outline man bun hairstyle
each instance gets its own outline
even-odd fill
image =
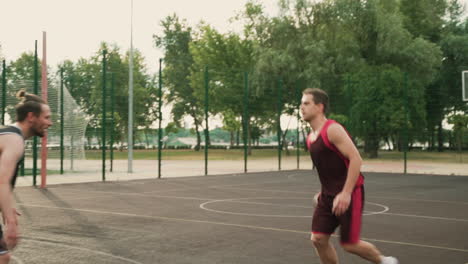
[[[313,100],[315,104],[319,104],[319,103],[323,105],[323,113],[326,114],[328,113],[330,107],[329,103],[329,99],[328,95],[324,90],[317,88],[308,88],[303,91],[303,94],[309,94],[313,96]]]
[[[47,104],[42,98],[36,95],[28,93],[23,89],[19,90],[16,95],[20,102],[15,106],[17,117],[17,121],[20,122],[25,120],[29,112],[32,112],[35,116],[39,116],[41,114],[42,108],[42,104]]]

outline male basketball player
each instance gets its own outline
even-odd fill
[[[364,179],[360,171],[362,160],[358,151],[344,127],[335,121],[326,118],[326,114],[329,107],[328,95],[322,90],[315,88],[304,89],[301,105],[301,111],[303,120],[309,123],[312,129],[307,139],[307,144],[314,165],[317,169],[322,187],[318,199],[312,222],[312,230],[311,239],[322,264],[338,264],[337,254],[333,246],[330,242],[330,237],[338,226],[340,226],[340,241],[342,246],[346,251],[357,255],[373,263],[380,264],[398,264],[398,260],[393,257],[384,257],[375,246],[367,242],[360,240],[361,222],[364,200]]]
[[[16,181],[17,171],[23,157],[24,151],[24,140],[36,136],[43,137],[46,133],[47,129],[52,125],[50,108],[44,100],[35,95],[26,93],[23,89],[16,94],[21,101],[16,106],[16,112],[17,122],[13,125],[4,127],[0,127],[0,208],[2,215],[5,229],[3,233],[0,227],[0,264],[4,264],[9,263],[11,257],[9,250],[13,249],[17,244],[19,239],[18,222],[17,217],[18,213],[14,207],[12,193]]]

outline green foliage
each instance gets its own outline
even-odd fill
[[[440,33],[445,23],[444,18],[449,4],[447,0],[401,0],[401,11],[404,15],[404,23],[406,28],[416,37],[424,37],[433,42],[437,42],[440,38]]]
[[[468,115],[464,114],[451,114],[448,119],[448,123],[453,125],[454,135],[455,133],[456,143],[457,148],[460,152],[462,150],[464,141],[463,142],[464,136],[464,135],[468,134]]]
[[[26,52],[21,54],[19,58],[9,64],[7,70],[8,80],[13,82],[24,81],[34,81],[34,54],[31,52]],[[41,71],[42,67],[41,60],[38,59],[38,82],[41,83]]]
[[[230,132],[234,132],[240,129],[241,127],[241,123],[233,111],[229,109],[227,109],[223,114],[223,129]]]
[[[204,68],[208,67],[210,106],[210,112],[214,114],[221,113],[229,110],[238,116],[242,116],[243,104],[239,103],[243,101],[244,78],[244,73],[250,70],[252,63],[252,47],[248,40],[241,40],[239,36],[232,34],[222,35],[210,26],[200,25],[199,38],[190,44],[190,51],[193,56],[194,64],[192,65],[190,78],[191,84],[195,91],[194,95],[201,101],[204,101],[205,88],[204,83]]]
[[[186,21],[181,21],[175,14],[165,18],[161,23],[164,33],[160,36],[154,35],[155,46],[164,49],[165,54],[164,59],[164,68],[163,75],[164,85],[167,90],[167,101],[172,104],[172,116],[175,123],[180,123],[184,116],[188,115],[193,118],[195,125],[195,133],[197,133],[197,149],[199,149],[201,140],[199,129],[202,125],[203,115],[203,107],[201,101],[196,97],[195,90],[189,77],[191,73],[191,69],[194,62],[193,57],[189,50],[189,47],[193,41],[192,38],[192,28],[186,25]]]
[[[172,134],[170,133],[177,134],[179,130],[179,129],[178,125],[176,123],[172,122],[171,122],[169,123],[168,123],[165,129],[165,133],[168,134]]]

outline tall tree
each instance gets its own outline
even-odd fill
[[[8,68],[8,72],[9,80],[13,82],[24,81],[28,81],[32,83],[34,79],[34,54],[31,52],[25,52],[20,55],[20,57],[13,61],[11,63]],[[41,79],[41,68],[42,68],[40,59],[39,58],[37,64],[38,62],[39,84]]]
[[[425,87],[430,84],[433,80],[441,59],[440,49],[434,44],[421,38],[415,38],[403,27],[403,17],[400,12],[398,1],[387,1],[371,0],[363,2],[342,0],[336,2],[328,9],[323,9],[329,12],[336,12],[332,24],[353,33],[354,39],[349,39],[350,43],[343,43],[347,46],[357,46],[362,63],[348,71],[358,86],[342,95],[357,95],[352,97],[352,106],[350,114],[352,126],[364,140],[366,153],[371,157],[376,157],[380,142],[385,138],[391,137],[402,138],[403,129],[407,126],[413,131],[420,131],[424,129],[426,117],[425,110]],[[409,123],[402,122],[405,118],[405,112],[397,109],[403,109],[406,93],[408,102]],[[381,99],[380,104],[370,108],[364,106],[372,103],[376,99]],[[403,73],[408,73],[408,85],[403,85]],[[365,109],[374,111],[379,113],[371,116]]]
[[[229,110],[228,110],[223,113],[223,129],[229,132],[230,134],[230,146],[234,146],[235,133],[240,130],[241,126],[241,122],[237,116],[235,115],[233,111]]]
[[[402,15],[399,9],[399,1],[393,0],[384,1],[380,0],[356,1],[345,0],[325,1],[314,3],[302,0],[282,1],[282,12],[279,17],[271,19],[267,27],[255,26],[248,27],[255,29],[261,28],[269,34],[258,34],[266,37],[258,51],[259,57],[257,68],[262,67],[259,73],[278,74],[286,75],[285,85],[290,97],[286,101],[293,107],[294,93],[291,84],[299,79],[312,86],[318,85],[330,94],[332,105],[332,113],[347,115],[352,129],[366,142],[366,152],[372,157],[376,156],[380,141],[390,136],[400,138],[404,123],[399,122],[378,124],[383,120],[392,120],[395,108],[403,106],[403,72],[408,73],[411,81],[408,85],[412,90],[407,94],[410,101],[410,127],[416,130],[424,127],[425,121],[425,87],[431,83],[441,58],[440,50],[437,46],[422,38],[415,38],[404,28]],[[385,101],[376,107],[383,108],[377,114],[371,115],[362,109],[354,106],[372,102],[373,98]],[[262,22],[267,20],[255,18],[251,20],[253,24]],[[394,107],[388,107],[393,102],[401,103]],[[391,124],[395,127],[391,131],[387,126]],[[405,116],[399,116],[399,121]]]
[[[444,18],[446,14],[449,4],[447,0],[401,0],[400,9],[404,16],[404,25],[413,36],[418,37],[422,37],[434,43],[438,43],[441,37],[441,32],[446,22]]]
[[[442,66],[437,74],[434,82],[427,86],[426,96],[427,104],[426,110],[428,114],[428,123],[427,127],[429,135],[430,148],[434,149],[437,141],[437,150],[442,151],[444,143],[443,121],[451,111],[465,107],[460,99],[460,93],[461,81],[459,76],[463,65],[467,65],[466,51],[467,41],[467,34],[464,30],[463,21],[463,8],[458,0],[424,0],[408,1],[404,0],[401,5],[401,10],[405,17],[405,27],[414,35],[431,41],[439,46],[443,53]]]
[[[189,47],[192,40],[192,28],[188,26],[184,20],[180,20],[176,14],[165,18],[161,23],[163,30],[162,35],[155,35],[153,36],[156,47],[163,48],[165,53],[164,56],[164,65],[163,78],[165,86],[167,90],[167,101],[173,105],[172,114],[174,121],[179,124],[185,115],[191,116],[194,121],[195,129],[197,136],[197,144],[196,149],[199,150],[201,141],[200,128],[202,127],[203,113],[203,107],[200,101],[194,96],[194,89],[189,79],[193,58],[190,52]]]

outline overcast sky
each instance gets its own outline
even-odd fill
[[[38,39],[39,53],[41,57],[42,37],[42,32],[47,31],[47,49],[48,53],[47,62],[51,67],[66,59],[76,60],[81,57],[90,57],[99,47],[101,41],[115,43],[124,50],[130,49],[131,0],[0,0],[0,43],[2,47],[2,53],[8,61],[16,59],[22,52],[34,50],[34,41]],[[140,50],[145,57],[149,72],[156,72],[158,60],[163,54],[153,46],[153,34],[159,34],[163,31],[159,22],[166,17],[174,13],[187,20],[189,24],[194,25],[203,20],[224,33],[235,28],[227,21],[242,9],[248,0],[133,0],[133,43],[135,48]],[[277,14],[277,0],[261,0],[268,14]]]
[[[67,59],[75,61],[81,57],[89,58],[98,49],[101,41],[115,43],[125,51],[130,48],[130,28],[131,0],[0,0],[0,43],[2,47],[2,53],[8,61],[16,59],[22,52],[34,50],[34,41],[38,39],[39,52],[42,52],[42,32],[47,31],[48,61],[49,66],[55,66],[60,62]],[[154,47],[152,34],[159,34],[163,31],[159,24],[162,19],[171,14],[177,13],[179,17],[184,18],[192,25],[196,25],[202,19],[223,33],[236,28],[230,25],[228,20],[242,10],[247,0],[134,0],[133,21],[134,47],[140,50],[145,57],[149,72],[156,72],[158,59],[162,56],[162,52]],[[271,15],[277,15],[277,0],[257,0],[264,5],[267,13]],[[461,0],[467,5],[468,0]]]

